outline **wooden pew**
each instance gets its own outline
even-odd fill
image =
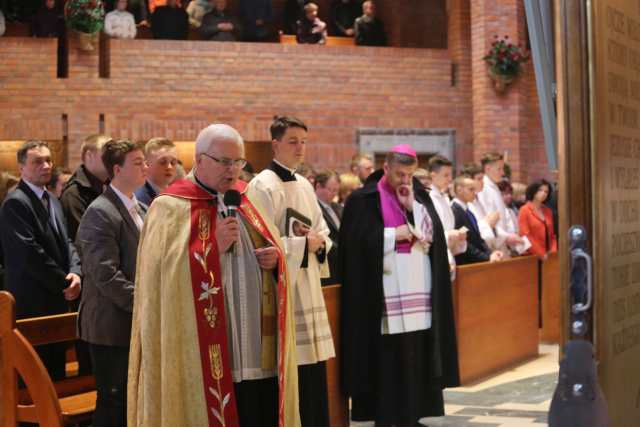
[[[322,288],[331,330],[335,348],[336,357],[331,359],[327,363],[327,377],[330,426],[334,427],[349,427],[349,410],[347,397],[342,393],[340,383],[340,299],[341,285],[330,285]]]
[[[541,296],[542,328],[540,332],[540,337],[541,341],[551,343],[560,343],[561,339],[561,295],[559,258],[557,252],[549,255],[547,260],[541,263]]]
[[[538,355],[539,334],[538,329],[538,262],[536,257],[527,256],[496,263],[481,263],[457,267],[457,279],[454,284],[454,307],[455,311],[461,381],[464,385]]]
[[[17,422],[28,422],[37,423],[45,427],[57,427],[89,420],[94,412],[96,399],[95,382],[92,376],[69,378],[53,383],[40,359],[34,349],[34,345],[76,341],[76,327],[77,313],[72,313],[15,321],[15,302],[12,294],[2,291],[0,296],[0,426],[15,426]],[[25,383],[26,389],[18,390],[18,374]]]
[[[354,38],[350,37],[342,37],[328,36],[326,39],[326,46],[354,46],[355,42]],[[281,31],[279,31],[279,40],[280,44],[297,44],[296,35],[289,35],[285,34]]]

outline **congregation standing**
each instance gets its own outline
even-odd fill
[[[422,180],[417,178],[418,154],[410,145],[396,145],[376,167],[374,157],[355,155],[347,173],[312,168],[305,161],[306,147],[313,142],[313,130],[296,117],[276,116],[269,130],[274,156],[267,168],[254,177],[248,170],[243,139],[234,128],[219,123],[203,129],[196,140],[194,169],[181,178],[176,144],[165,138],[151,138],[145,145],[100,135],[88,136],[81,148],[82,163],[72,174],[59,170],[55,181],[49,145],[41,141],[27,141],[17,152],[20,179],[2,175],[2,264],[6,288],[15,296],[17,318],[63,313],[79,305],[80,369],[95,374],[97,397],[94,425],[197,425],[222,423],[245,426],[329,426],[326,361],[336,356],[321,285],[342,283],[341,333],[342,337],[342,389],[352,400],[352,419],[396,426],[414,425],[420,417],[444,415],[443,389],[459,385],[452,293],[455,266],[475,262],[494,262],[523,253],[537,255],[542,261],[557,249],[552,210],[545,205],[553,186],[542,179],[527,186],[523,200],[512,196],[517,183],[505,185],[503,156],[492,152],[483,157],[480,165],[465,165],[453,180],[453,163],[441,155],[430,158]],[[38,346],[38,353],[53,379],[65,378],[64,345]],[[59,198],[47,188],[57,189],[59,179],[68,179]]]

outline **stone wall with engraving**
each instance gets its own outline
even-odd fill
[[[600,365],[601,384],[608,401],[612,427],[637,427],[640,422],[640,116],[640,2],[626,0],[598,0],[594,5],[594,84],[595,163],[596,219],[595,254],[597,297],[596,343]]]

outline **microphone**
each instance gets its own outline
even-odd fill
[[[241,195],[237,190],[231,189],[226,191],[223,197],[223,202],[227,209],[227,216],[235,218],[237,215],[237,210],[240,205],[241,201]],[[235,252],[235,243],[229,247],[228,252]]]
[[[237,217],[237,210],[241,202],[241,197],[240,193],[236,190],[231,189],[224,193],[223,202],[227,209],[227,215],[231,217]]]

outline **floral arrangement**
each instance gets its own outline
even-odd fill
[[[69,28],[83,33],[94,34],[103,29],[105,12],[102,0],[67,0],[64,8],[66,21]]]
[[[522,46],[511,43],[507,35],[500,39],[498,35],[494,35],[496,40],[492,42],[491,47],[487,55],[483,58],[489,65],[491,74],[499,76],[503,76],[509,78],[514,78],[518,76],[522,69],[522,64],[529,59],[529,55],[523,50]]]

